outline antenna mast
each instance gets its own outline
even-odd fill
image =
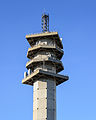
[[[49,14],[44,13],[43,15],[42,13],[42,32],[49,32]]]

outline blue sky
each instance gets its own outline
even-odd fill
[[[0,79],[0,120],[33,120],[33,114],[32,110],[33,104],[32,105],[33,87],[21,84],[23,77],[23,72],[26,71],[25,65],[28,59],[26,58],[27,50],[29,46],[25,38],[25,34],[36,33],[41,32],[41,16],[44,10],[50,14],[50,31],[58,31],[59,35],[63,38],[63,42],[65,54],[62,59],[65,69],[61,74],[69,75],[70,79],[66,82],[62,84],[57,87],[57,120],[96,120],[96,1],[94,0],[46,0],[48,1],[40,0],[0,0],[0,59],[0,72],[1,74]]]

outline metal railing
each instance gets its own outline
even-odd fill
[[[34,70],[34,71],[31,71],[29,68],[28,72],[24,72],[24,79],[31,75],[32,74],[36,71],[39,70],[48,71],[49,72],[56,73],[56,71],[54,70],[48,70],[48,68],[46,68],[42,66],[43,67],[38,67],[35,69]]]
[[[54,43],[41,43],[43,42],[36,44],[30,47],[33,47],[31,48],[36,47],[40,45],[41,46],[50,46],[55,47],[60,49],[59,46],[58,46]]]
[[[49,55],[37,55],[37,57],[32,58],[34,59],[28,60],[27,64],[31,62],[32,61],[37,61],[49,59],[58,60],[60,60],[55,57],[51,56],[51,54]]]

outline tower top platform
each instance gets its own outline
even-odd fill
[[[48,38],[56,41],[57,44],[62,50],[63,48],[62,42],[59,36],[58,32],[45,32],[43,33],[34,34],[26,35],[26,38],[31,46],[35,44],[33,43],[37,41],[36,40],[40,39],[44,39],[47,38],[48,40]]]

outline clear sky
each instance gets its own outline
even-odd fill
[[[33,120],[33,103],[33,87],[21,84],[23,78],[23,74],[26,70],[25,66],[28,59],[26,58],[27,50],[29,46],[25,37],[26,34],[37,33],[41,32],[41,16],[44,10],[50,14],[50,31],[57,31],[63,39],[63,42],[65,54],[62,59],[65,69],[61,74],[69,75],[70,79],[66,82],[62,84],[57,87],[57,120],[96,120],[96,1],[94,0],[46,0],[48,1],[42,0],[0,0],[0,120]]]

